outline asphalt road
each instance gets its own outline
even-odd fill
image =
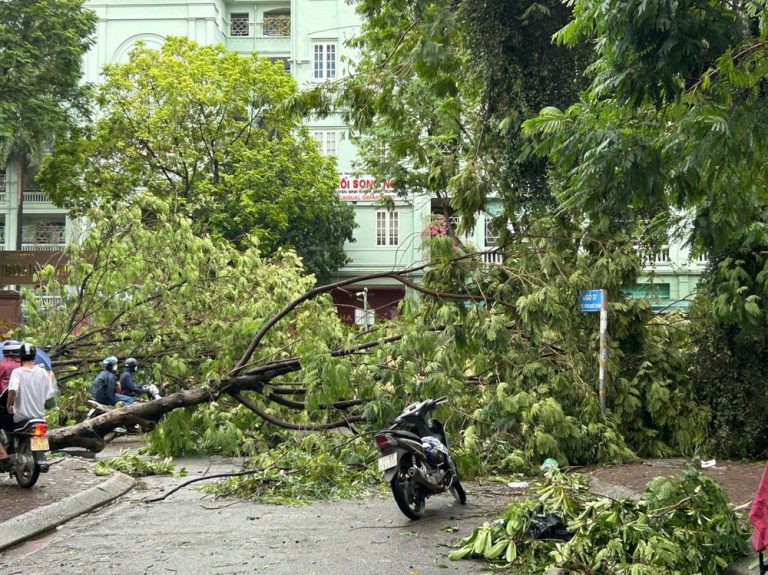
[[[54,532],[0,554],[0,572],[6,575],[134,574],[247,574],[258,573],[288,575],[414,575],[482,573],[486,566],[474,561],[448,562],[449,547],[485,520],[496,517],[510,500],[504,487],[467,484],[468,504],[461,507],[448,493],[428,499],[425,517],[414,523],[402,515],[386,490],[361,500],[316,503],[301,507],[261,505],[235,500],[214,500],[189,486],[159,503],[146,504],[141,499],[165,492],[186,479],[170,478],[148,478],[126,496],[111,505],[71,521]],[[233,469],[230,463],[220,463],[212,467],[205,462],[182,462],[193,478],[208,468],[208,474]]]

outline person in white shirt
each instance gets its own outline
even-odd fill
[[[36,347],[29,343],[21,343],[19,355],[21,360],[21,367],[16,368],[11,374],[8,387],[7,410],[13,417],[15,424],[31,419],[43,419],[45,415],[45,402],[53,396],[49,373],[44,369],[34,364],[36,353]]]

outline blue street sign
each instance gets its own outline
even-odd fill
[[[581,293],[579,298],[580,310],[583,312],[600,312],[602,305],[603,290],[588,290]]]

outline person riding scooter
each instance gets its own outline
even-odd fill
[[[103,405],[109,406],[113,406],[119,402],[122,402],[127,405],[133,404],[135,400],[133,397],[123,394],[117,392],[118,387],[116,375],[118,364],[118,359],[114,356],[109,356],[103,360],[103,369],[95,378],[92,385],[92,395],[95,401]]]
[[[133,374],[138,370],[138,361],[134,358],[127,358],[124,363],[124,370],[120,376],[119,383],[120,389],[122,394],[132,397],[138,397],[144,395],[146,395],[148,399],[152,399],[152,394],[148,388],[137,386],[133,379]]]
[[[29,343],[22,343],[19,350],[19,355],[21,362],[21,366],[15,369],[11,374],[8,386],[7,411],[13,415],[14,423],[18,424],[32,419],[45,419],[45,404],[53,395],[50,377],[46,370],[34,364],[36,356],[36,347]]]

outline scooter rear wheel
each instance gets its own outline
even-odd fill
[[[424,512],[426,499],[421,490],[414,480],[408,477],[407,473],[411,466],[412,456],[406,455],[401,458],[398,471],[390,483],[393,495],[396,502],[401,511],[408,517],[413,520],[417,520],[421,518]]]
[[[41,470],[40,466],[35,460],[28,441],[22,441],[17,447],[15,456],[16,462],[13,467],[13,472],[17,482],[21,487],[30,488],[36,484]]]

